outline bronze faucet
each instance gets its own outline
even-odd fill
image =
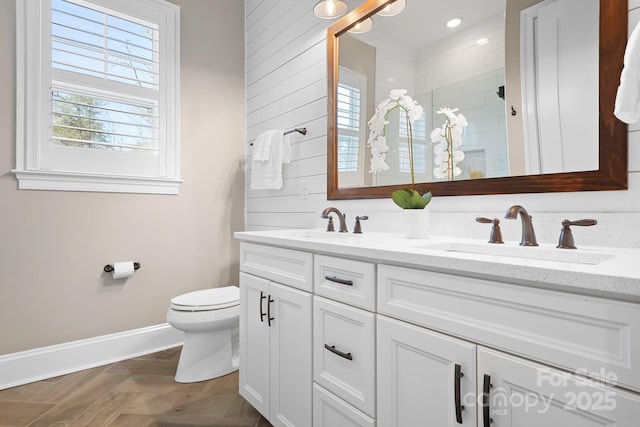
[[[519,213],[521,218],[522,228],[522,235],[520,245],[523,246],[538,246],[532,222],[532,218],[525,209],[525,208],[519,205],[515,205],[510,207],[505,214],[505,218],[510,219],[516,219]]]
[[[321,218],[326,219],[330,219],[330,223],[332,224],[332,217],[328,213],[335,213],[338,217],[340,224],[339,228],[339,232],[348,232],[346,224],[346,215],[342,214],[337,208],[333,207],[325,208],[321,214]],[[326,231],[334,231],[329,229]]]

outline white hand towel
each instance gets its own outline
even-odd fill
[[[253,146],[253,160],[264,161],[268,161],[270,157],[271,145],[272,140],[278,135],[275,134],[281,131],[275,129],[266,131],[260,134],[256,139]]]
[[[288,135],[284,135],[284,130],[269,130],[258,136],[255,146],[262,140],[258,158],[254,153],[252,160],[251,182],[250,189],[281,189],[283,184],[282,169],[283,164],[290,163],[291,159],[291,149]],[[264,148],[268,145],[268,151]]]
[[[618,119],[626,123],[634,123],[640,120],[640,23],[633,30],[626,47],[624,59],[624,67],[621,74],[620,82],[615,103],[614,113]]]

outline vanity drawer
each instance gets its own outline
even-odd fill
[[[359,411],[318,385],[314,383],[313,388],[313,413],[314,427],[375,427],[376,421]]]
[[[479,343],[573,371],[579,370],[595,378],[605,376],[622,386],[640,392],[640,305],[631,303],[454,275],[383,265],[378,265],[378,312]]]
[[[251,243],[241,242],[240,249],[240,270],[245,272],[306,291],[312,292],[313,268],[313,255],[307,252]]]
[[[332,299],[372,311],[375,311],[375,266],[371,263],[351,260],[321,255],[315,255],[314,262],[314,293]]]
[[[314,300],[314,381],[366,414],[371,417],[375,417],[375,379],[375,317],[372,313],[323,298],[315,295]]]

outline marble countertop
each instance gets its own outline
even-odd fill
[[[577,249],[558,249],[553,245],[542,244],[537,247],[521,247],[516,243],[490,244],[483,240],[453,238],[437,236],[426,239],[407,239],[399,234],[370,232],[362,234],[328,232],[319,229],[313,230],[294,229],[286,230],[243,232],[234,233],[235,238],[244,241],[283,247],[341,257],[358,258],[379,263],[393,264],[509,283],[571,292],[579,294],[611,298],[640,304],[640,249],[597,247],[581,247]]]

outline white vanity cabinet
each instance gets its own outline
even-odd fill
[[[312,425],[312,366],[311,362],[312,296],[310,292],[312,280],[312,254],[267,246],[242,243],[241,248],[240,298],[240,394],[275,426],[293,426],[306,427]]]
[[[571,291],[573,281],[595,276],[578,287],[597,286],[615,296],[619,283],[609,277],[606,287],[600,285],[601,271],[576,274],[546,269],[505,262],[503,266],[480,262],[482,273],[470,270],[473,261],[454,260],[455,254],[420,257],[397,248],[407,244],[385,236],[384,246],[363,240],[343,239],[351,244],[330,243],[327,239],[292,239],[291,233],[259,232],[239,234],[247,240],[241,243],[240,393],[275,426],[360,427],[468,426],[473,427],[586,427],[597,426],[640,427],[640,304],[613,298],[590,296]],[[526,270],[537,274],[530,279],[522,278]]]
[[[377,407],[379,424],[387,426],[413,426],[426,421],[429,425],[448,426],[466,425],[487,427],[570,426],[640,426],[640,395],[604,383],[604,381],[636,389],[640,361],[637,356],[640,333],[640,307],[632,304],[451,275],[392,266],[378,265],[378,403]],[[582,372],[601,377],[600,382],[577,375]]]
[[[640,421],[640,396],[604,384],[587,378],[581,377],[515,356],[482,347],[413,325],[378,315],[377,329],[378,363],[377,377],[378,385],[378,422],[380,426],[413,426],[417,425],[503,427],[540,427],[637,426]]]

